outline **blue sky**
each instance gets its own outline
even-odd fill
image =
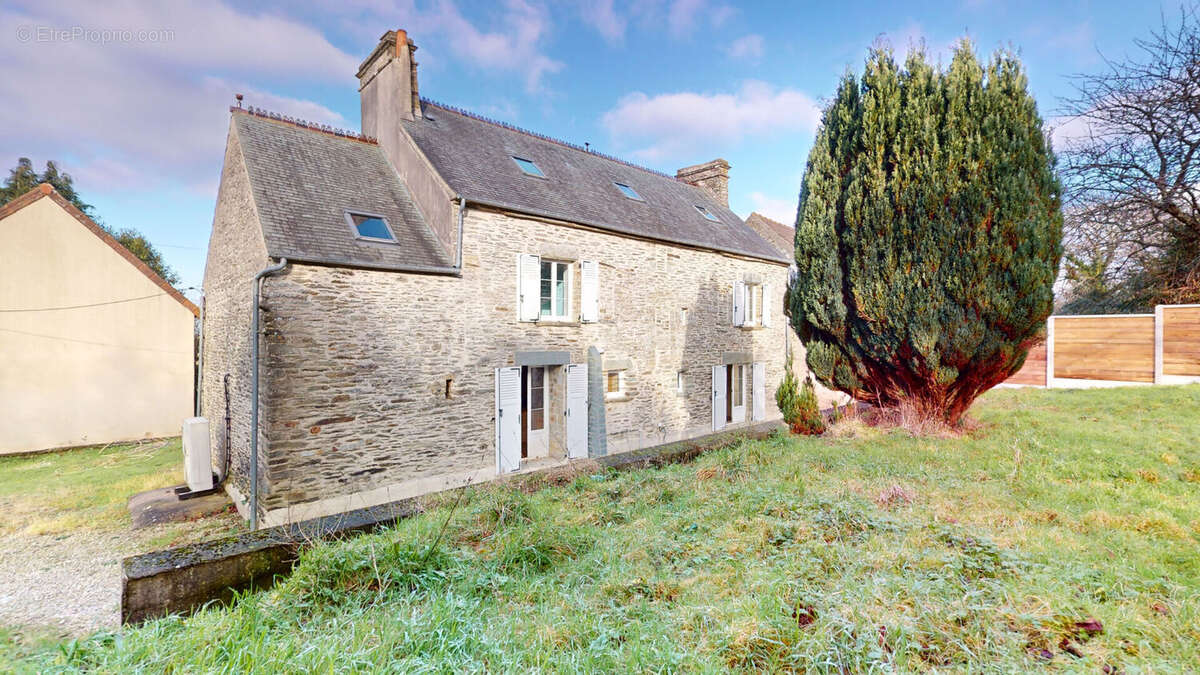
[[[386,29],[405,28],[419,47],[420,91],[425,96],[666,171],[722,156],[731,163],[731,207],[743,217],[755,210],[791,223],[801,175],[822,104],[847,68],[859,70],[869,45],[883,38],[900,53],[921,41],[942,61],[957,38],[970,36],[982,56],[1004,46],[1020,53],[1044,118],[1052,123],[1075,74],[1103,68],[1102,56],[1119,59],[1134,53],[1133,42],[1178,13],[1178,2],[1031,2],[978,0],[932,3],[907,2],[731,3],[718,0],[605,0],[541,3],[530,0],[411,2],[328,0],[299,8],[284,2],[55,2],[18,0],[0,7],[0,160],[6,170],[21,156],[59,160],[75,177],[78,189],[108,225],[134,227],[149,235],[188,286],[200,286],[233,92],[244,92],[248,104],[355,130],[360,126],[355,68]]]

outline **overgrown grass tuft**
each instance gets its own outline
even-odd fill
[[[834,437],[798,439],[780,435],[707,453],[691,464],[639,471],[577,476],[535,494],[483,486],[379,533],[312,547],[292,576],[270,591],[243,597],[230,608],[212,607],[190,618],[172,618],[63,645],[9,650],[18,670],[322,672],[335,671],[677,671],[774,670],[840,672],[1026,671],[1046,668],[1075,672],[1187,672],[1200,666],[1200,500],[1192,474],[1200,469],[1200,387],[1149,387],[1100,391],[993,391],[973,411],[982,426],[967,436],[939,439],[858,427]]]

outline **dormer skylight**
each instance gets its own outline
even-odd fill
[[[715,222],[720,222],[718,218],[714,215],[706,208],[700,205],[693,205],[696,209],[702,216],[708,220]]]
[[[523,172],[528,175],[541,178],[545,178],[545,175],[537,165],[531,160],[515,156],[511,157]]]
[[[387,220],[384,216],[366,213],[346,211],[345,218],[358,239],[387,242],[395,242],[395,237],[391,230]]]
[[[644,201],[642,197],[630,186],[619,182],[613,182],[614,186],[627,198],[638,201]]]

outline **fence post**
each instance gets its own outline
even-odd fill
[[[1054,317],[1050,316],[1047,320],[1046,347],[1046,364],[1045,385],[1047,389],[1053,387],[1054,373]]]
[[[1164,305],[1156,305],[1154,311],[1154,319],[1155,323],[1154,334],[1154,384],[1161,384],[1163,377],[1163,342],[1164,320]]]

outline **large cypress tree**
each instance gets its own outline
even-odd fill
[[[1054,158],[1019,61],[1009,52],[997,52],[984,69],[964,39],[945,70],[931,66],[921,51],[912,52],[901,70],[886,47],[872,50],[860,79],[848,73],[822,118],[803,180],[796,227],[796,257],[799,273],[790,296],[793,324],[807,347],[807,364],[822,384],[883,406],[909,403],[925,414],[956,424],[975,398],[1019,369],[1053,307],[1052,287],[1062,252],[1061,187],[1054,173]]]

